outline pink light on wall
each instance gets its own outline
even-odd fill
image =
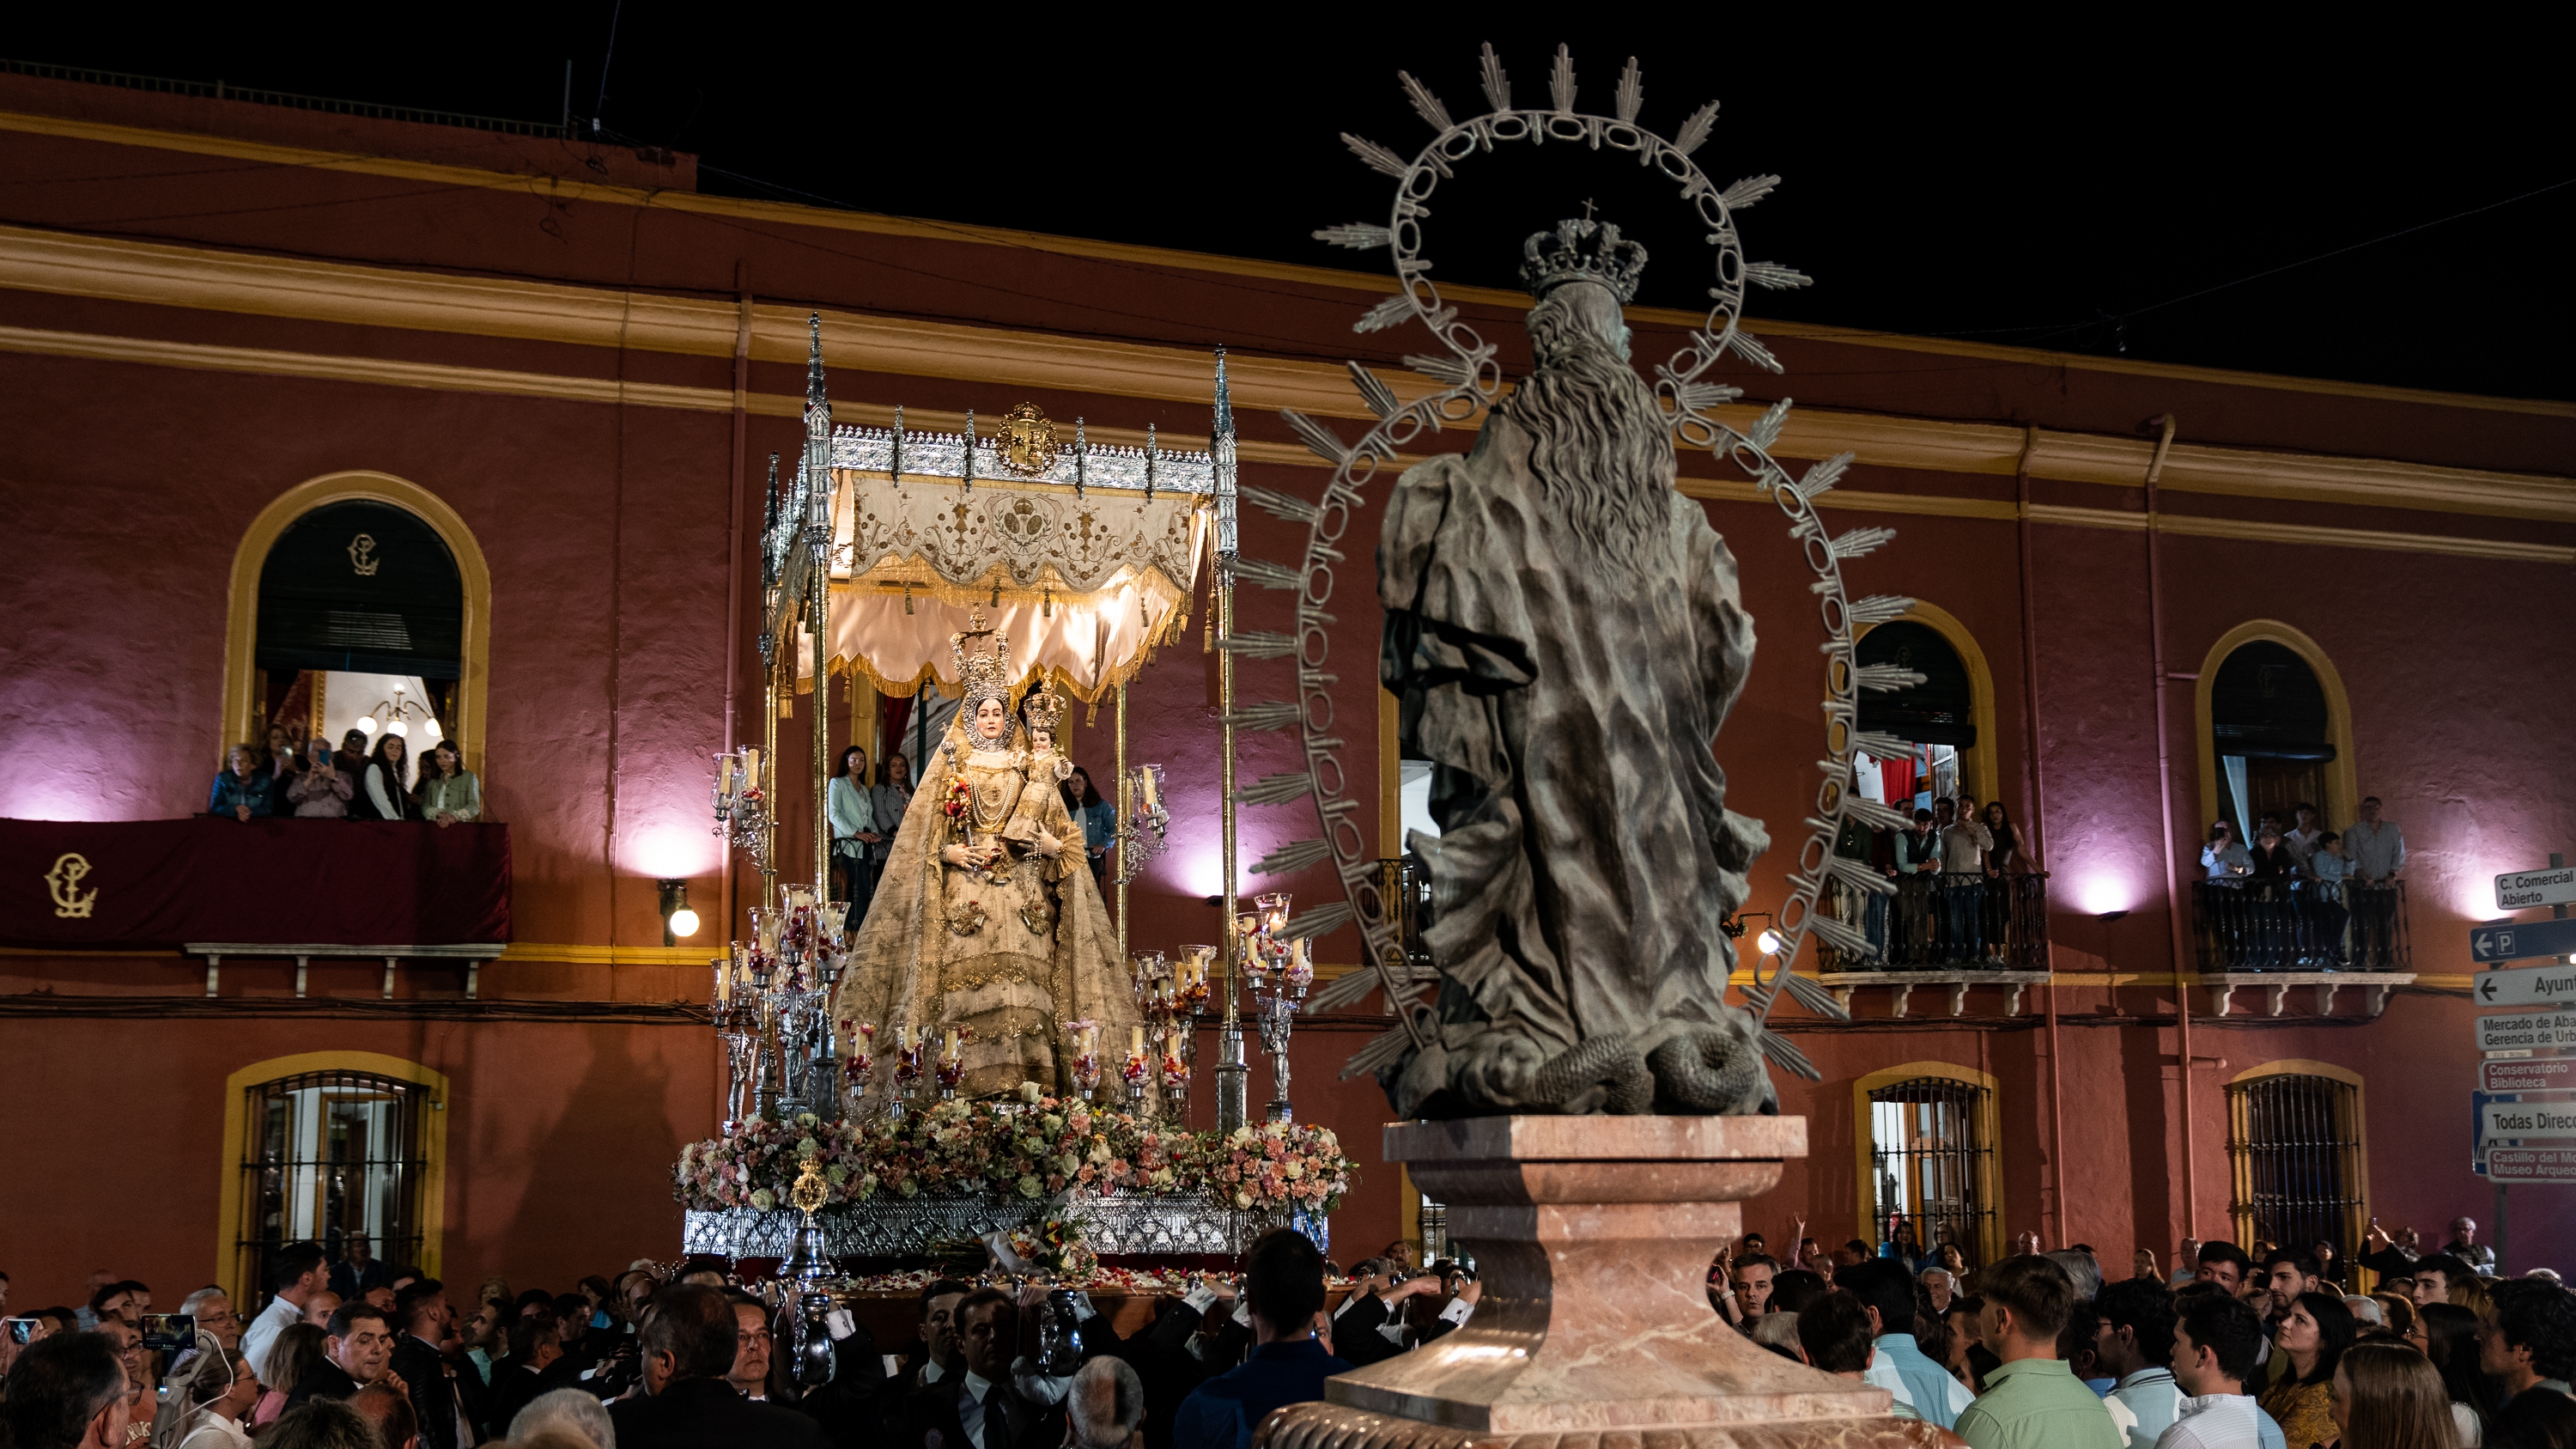
[[[2133,881],[2112,872],[2096,869],[2079,875],[2074,883],[2073,902],[2081,913],[2098,916],[2133,909],[2143,893]]]

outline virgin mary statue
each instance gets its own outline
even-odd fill
[[[836,1018],[879,1024],[883,1043],[902,1025],[925,1030],[942,1041],[952,1028],[963,1034],[961,1095],[1010,1090],[1029,1080],[1054,1094],[1072,1093],[1071,1054],[1060,1049],[1063,1023],[1088,1018],[1115,1044],[1140,1017],[1121,971],[1110,921],[1058,783],[1069,768],[1054,746],[1065,700],[1041,684],[1029,692],[1015,720],[1006,636],[980,628],[952,636],[952,649],[964,690],[958,715],[922,765],[920,783],[900,826],[840,987]],[[968,640],[990,637],[990,652],[969,653]],[[892,1071],[891,1052],[881,1051],[881,1075]]]

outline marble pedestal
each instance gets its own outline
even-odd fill
[[[1446,1205],[1449,1236],[1470,1246],[1482,1273],[1482,1297],[1469,1324],[1425,1347],[1328,1381],[1325,1401],[1286,1407],[1266,1419],[1255,1442],[1264,1449],[1685,1449],[1923,1449],[1962,1442],[1934,1426],[1890,1416],[1888,1392],[1788,1361],[1752,1343],[1711,1310],[1704,1283],[1720,1242],[1741,1235],[1740,1201],[1775,1186],[1786,1159],[1806,1155],[1803,1117],[1508,1117],[1390,1124],[1385,1130],[1386,1160],[1405,1163],[1425,1195]]]

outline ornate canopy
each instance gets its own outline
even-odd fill
[[[1159,643],[1185,629],[1188,597],[1207,538],[1214,469],[1209,455],[1102,446],[1030,451],[1021,440],[840,426],[831,444],[834,542],[828,644],[833,669],[860,669],[885,693],[911,694],[925,677],[956,688],[948,642],[975,610],[1010,636],[1017,660],[1088,704],[1135,676]],[[813,673],[810,646],[800,660],[800,676]],[[1014,474],[1006,458],[1034,475]]]

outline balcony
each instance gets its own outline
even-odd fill
[[[1901,877],[1893,896],[1865,893],[1836,882],[1830,904],[1834,916],[1864,933],[1873,945],[1868,954],[1848,954],[1828,948],[1821,954],[1819,979],[1847,1009],[1856,989],[1883,985],[1891,990],[1892,1016],[1907,1016],[1912,991],[1928,986],[1946,990],[1950,1016],[1963,1016],[1968,990],[1979,985],[2003,988],[2006,1015],[2020,1015],[2027,989],[2048,980],[2049,907],[2045,872],[1988,877],[1973,874]]]
[[[2383,1011],[2390,989],[2414,982],[2406,894],[2402,880],[2376,886],[2310,881],[2284,882],[2245,880],[2202,880],[2191,884],[2196,964],[2220,1015],[2226,1015],[2238,989],[2258,989],[2263,993],[2267,1016],[2282,1016],[2290,987],[2313,987],[2318,1015],[2331,1015],[2341,989],[2358,987],[2364,1012],[2374,1017]]]

